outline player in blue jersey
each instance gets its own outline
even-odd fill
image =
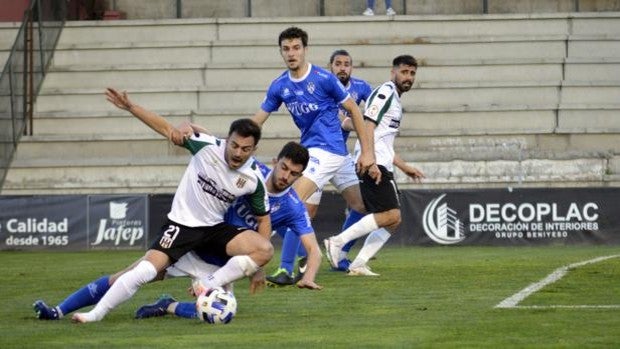
[[[352,76],[353,64],[352,58],[348,51],[340,49],[334,51],[330,57],[328,67],[333,75],[336,76],[354,101],[358,105],[366,101],[372,91],[372,87],[366,81]],[[280,267],[274,274],[267,276],[267,281],[272,284],[282,285],[291,284],[293,281],[292,272],[296,256],[301,267],[305,262],[305,252],[295,234],[286,234],[282,246],[282,250]],[[312,218],[315,216],[321,199],[322,190],[318,188],[305,202],[309,213]],[[350,262],[347,258],[347,254],[355,242],[355,239],[342,248],[342,255],[337,270],[343,271],[347,271]],[[364,215],[350,208],[342,229],[344,230],[361,218]],[[347,124],[347,128],[341,128],[342,135],[345,145],[352,128],[351,119],[349,118]],[[341,120],[350,117],[350,114],[345,108],[339,107],[339,116]]]
[[[295,182],[294,189],[304,203],[308,197],[318,189],[322,189],[327,182],[331,182],[343,196],[349,206],[359,212],[366,212],[361,196],[356,171],[361,174],[370,171],[372,178],[380,178],[381,174],[373,164],[375,163],[373,143],[368,142],[369,136],[364,128],[364,123],[359,108],[335,76],[326,70],[306,61],[305,56],[307,52],[308,36],[306,32],[296,27],[291,27],[280,33],[278,40],[281,55],[288,69],[271,83],[259,110],[252,119],[260,125],[264,124],[272,112],[276,112],[283,103],[301,132],[301,144],[308,148],[310,155],[310,163],[301,178]],[[349,113],[361,144],[361,153],[356,165],[351,159],[342,136],[339,116],[339,104]]]
[[[271,222],[274,229],[289,228],[291,233],[300,239],[308,254],[307,268],[300,280],[296,283],[297,287],[319,290],[323,287],[314,282],[321,260],[320,248],[310,222],[310,218],[304,205],[290,186],[299,178],[307,165],[309,157],[307,150],[297,142],[289,142],[283,148],[273,164],[273,170],[258,162],[260,170],[266,179],[265,183],[269,196]],[[200,279],[209,275],[227,260],[226,256],[214,256],[211,252],[198,250],[184,256],[176,263],[167,269],[166,274],[169,277],[189,276],[194,279]],[[136,313],[136,318],[144,318],[174,314],[181,317],[196,318],[195,302],[178,302],[172,297],[165,295],[154,303],[145,305],[138,309]],[[225,217],[226,223],[251,229],[256,226],[256,219],[250,208],[247,196],[238,199],[228,211]],[[232,285],[224,285],[227,289],[232,290]]]

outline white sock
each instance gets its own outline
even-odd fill
[[[387,241],[391,235],[386,229],[383,228],[376,230],[369,234],[364,243],[364,245],[358,254],[353,262],[351,263],[350,268],[354,268],[362,266],[366,264],[381,248]]]
[[[131,270],[120,276],[113,284],[97,304],[90,312],[81,315],[87,322],[99,321],[111,310],[132,297],[140,287],[156,277],[157,271],[153,264],[148,261],[143,260]]]
[[[374,214],[368,214],[351,226],[341,233],[332,238],[337,244],[345,244],[350,241],[365,235],[379,228],[374,217]]]
[[[247,276],[251,276],[258,271],[259,267],[248,255],[241,255],[232,257],[227,263],[212,274],[200,281],[209,288],[218,287],[223,287],[228,284]]]

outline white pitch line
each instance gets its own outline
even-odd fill
[[[620,305],[550,305],[540,306],[542,305],[522,306],[518,305],[513,308],[526,309],[551,309],[558,308],[565,309],[563,308],[572,309],[620,309]]]
[[[543,279],[535,283],[533,283],[517,293],[505,299],[495,306],[495,308],[516,308],[519,303],[532,294],[540,290],[546,286],[559,280],[571,269],[577,268],[589,264],[600,262],[608,259],[620,257],[620,253],[619,255],[614,255],[598,257],[593,259],[572,264],[560,267]]]

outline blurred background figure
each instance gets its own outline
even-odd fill
[[[363,15],[368,16],[373,16],[374,14],[375,0],[367,0],[366,3],[367,3],[367,7],[365,11],[364,10]],[[391,16],[396,15],[396,13],[392,7],[392,0],[385,0],[386,14],[386,15]]]

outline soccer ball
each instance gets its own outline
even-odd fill
[[[220,287],[209,289],[199,295],[196,302],[196,308],[199,319],[211,324],[227,324],[232,320],[237,310],[237,303],[233,292],[227,291]]]

